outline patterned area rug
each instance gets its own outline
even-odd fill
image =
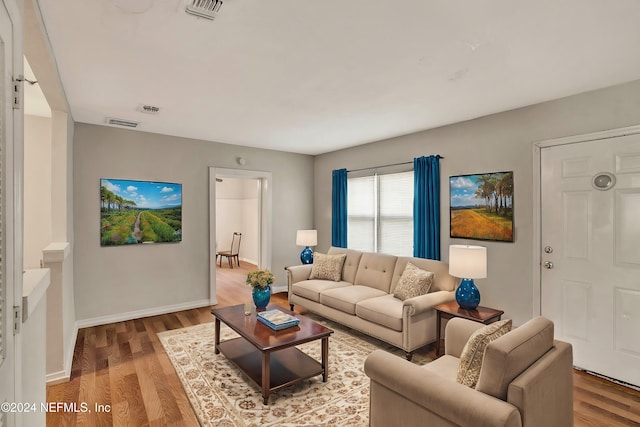
[[[404,358],[404,353],[398,349],[332,322],[309,316],[335,331],[329,339],[329,377],[326,383],[318,376],[272,394],[269,398],[269,405],[264,405],[259,387],[255,384],[221,354],[216,355],[214,351],[214,327],[212,323],[159,333],[159,337],[182,383],[186,393],[202,426],[241,427],[262,426],[367,426],[369,409],[369,380],[364,373],[364,360],[374,349],[381,348]],[[317,360],[321,359],[320,340],[298,346],[298,348]],[[222,323],[221,340],[226,340],[238,335]],[[431,361],[425,355],[415,354],[414,363],[423,364]]]

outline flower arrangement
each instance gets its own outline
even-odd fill
[[[252,286],[253,289],[257,288],[264,289],[275,281],[275,277],[270,270],[256,270],[251,272],[247,275],[246,284]]]

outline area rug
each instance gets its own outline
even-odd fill
[[[402,351],[385,343],[348,329],[338,324],[314,318],[335,331],[330,337],[329,352],[329,377],[326,383],[318,376],[271,394],[268,405],[264,405],[260,389],[232,363],[223,355],[214,353],[214,325],[210,323],[159,333],[159,337],[182,383],[186,393],[202,426],[232,427],[277,426],[367,426],[369,409],[369,380],[364,373],[363,365],[367,356],[376,349],[381,348],[404,358]],[[298,348],[317,360],[321,359],[321,349],[320,340],[298,346]],[[221,340],[226,340],[238,335],[222,323]],[[415,354],[413,363],[423,364],[430,361],[427,356]]]

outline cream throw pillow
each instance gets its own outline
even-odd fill
[[[434,273],[420,269],[410,262],[408,262],[398,282],[394,291],[394,297],[404,301],[404,300],[421,295],[427,294],[433,283],[434,277]]]
[[[332,255],[323,254],[315,251],[314,256],[314,261],[309,279],[319,279],[337,281],[341,281],[343,266],[346,258],[346,254]]]
[[[473,333],[465,345],[461,354],[456,381],[475,389],[479,377],[485,351],[488,344],[494,340],[504,335],[510,331],[512,327],[512,320],[509,319],[496,322],[483,327]]]

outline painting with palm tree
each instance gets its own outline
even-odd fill
[[[482,174],[455,176],[450,176],[450,237],[483,240],[503,241],[514,242],[513,227],[513,195],[514,191],[513,178],[513,171],[510,172],[498,172]]]
[[[100,224],[101,246],[108,246],[144,243],[177,242],[182,241],[182,185],[174,183],[112,179],[101,179],[100,186],[100,204],[101,220]]]

